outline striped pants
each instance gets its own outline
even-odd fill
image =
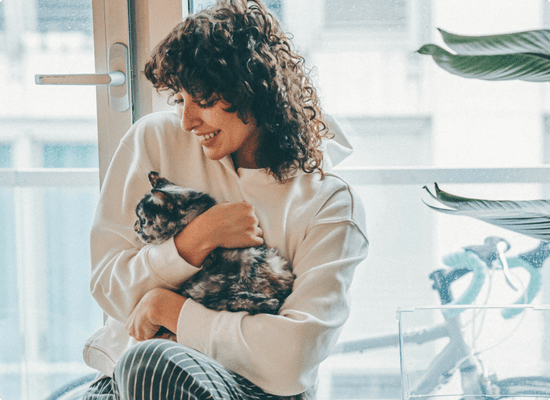
[[[82,400],[173,400],[177,399],[242,400],[254,399],[261,400],[292,399],[292,397],[282,397],[268,394],[244,378],[228,370],[215,361],[200,353],[175,342],[161,339],[154,339],[138,343],[123,355],[116,365],[112,379],[107,377],[93,384],[84,396]]]

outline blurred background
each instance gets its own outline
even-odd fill
[[[341,336],[341,341],[397,331],[396,308],[439,304],[427,275],[442,266],[440,257],[465,245],[480,244],[487,235],[504,236],[512,245],[512,254],[535,246],[538,242],[470,219],[436,214],[420,201],[426,197],[422,187],[437,180],[443,190],[463,196],[493,199],[525,199],[550,198],[546,169],[550,155],[550,107],[548,84],[473,81],[453,76],[435,66],[431,58],[414,53],[425,43],[443,44],[436,28],[463,35],[486,35],[550,27],[550,3],[543,0],[455,0],[270,0],[265,2],[287,31],[292,33],[297,50],[304,56],[319,89],[324,110],[338,119],[356,150],[337,170],[351,181],[365,204],[371,249],[367,261],[358,268],[352,290],[352,314]],[[89,258],[88,235],[99,190],[98,132],[96,90],[92,87],[35,86],[34,74],[95,72],[92,0],[5,0],[0,2],[0,227],[0,397],[4,399],[39,399],[72,379],[92,372],[82,361],[83,342],[102,324],[102,312],[89,294]],[[398,348],[392,348],[330,358],[322,366],[319,399],[397,399],[401,397]],[[541,369],[547,372],[550,354],[544,343],[548,343],[549,321],[536,322],[546,331],[524,350],[542,358]],[[212,2],[183,0],[183,10],[199,10]],[[550,291],[545,290],[535,301],[549,303]]]

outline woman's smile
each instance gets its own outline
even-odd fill
[[[213,139],[220,133],[220,129],[216,131],[211,133],[205,134],[197,134],[199,142],[202,144],[200,145],[208,146],[210,145],[215,141],[211,139]]]
[[[183,90],[175,95],[175,99],[183,130],[196,135],[204,150],[206,156],[212,160],[219,160],[226,156],[231,156],[236,168],[242,167],[247,168],[258,168],[255,161],[255,153],[258,147],[259,131],[255,120],[250,116],[246,123],[238,116],[237,112],[227,112],[231,105],[221,98],[220,98],[211,105],[206,106],[200,101]]]

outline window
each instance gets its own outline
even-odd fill
[[[355,186],[366,207],[368,232],[371,242],[369,258],[357,270],[352,288],[352,313],[341,337],[342,342],[396,331],[395,309],[399,306],[438,305],[427,274],[442,267],[441,257],[464,246],[479,243],[488,235],[502,236],[510,241],[516,254],[535,245],[536,241],[474,220],[435,214],[422,203],[423,187],[437,181],[448,192],[480,198],[528,199],[548,198],[548,107],[546,86],[522,82],[482,82],[455,77],[436,67],[431,59],[414,53],[423,43],[440,43],[436,26],[460,34],[492,34],[543,28],[549,14],[550,4],[542,2],[525,7],[524,3],[501,5],[497,16],[492,1],[466,6],[465,2],[348,0],[295,2],[282,0],[284,28],[293,33],[296,46],[305,57],[322,96],[324,110],[337,118],[355,148],[354,154],[337,167],[337,171]],[[319,399],[346,398],[400,398],[398,348],[389,348],[329,358],[322,366]],[[546,290],[536,301],[547,303],[550,298]]]
[[[0,7],[0,32],[3,32],[5,29],[5,14],[4,7]]]
[[[91,73],[102,68],[100,51],[94,52],[92,5],[97,9],[104,5],[100,0],[59,1],[0,1],[0,36],[8,39],[0,41],[1,76],[0,107],[0,222],[3,227],[0,234],[0,329],[4,333],[0,346],[0,398],[25,400],[43,398],[74,378],[94,372],[82,361],[82,349],[85,340],[103,324],[102,311],[89,294],[90,257],[89,252],[89,232],[99,191],[98,126],[102,126],[100,135],[110,140],[108,125],[116,124],[117,116],[103,113],[100,118],[96,117],[98,107],[103,108],[102,90],[89,87],[36,86],[34,80],[34,74]],[[101,39],[107,29],[96,23],[96,36]],[[103,122],[107,117],[107,130]]]
[[[51,168],[98,168],[97,151],[98,153],[97,145],[87,144],[70,144],[44,144],[43,149],[43,159],[44,167]]]
[[[330,398],[335,400],[340,399],[350,400],[355,399],[396,399],[401,398],[401,393],[400,389],[401,383],[401,378],[399,374],[386,375],[382,374],[362,375],[355,372],[350,372],[346,374],[336,374],[331,377],[333,383],[331,388],[332,394]]]
[[[0,144],[0,168],[10,168],[12,164],[11,145],[9,144]]]
[[[59,32],[82,32],[88,35],[92,35],[92,24],[90,23],[92,18],[92,5],[90,1],[84,0],[80,0],[68,2],[57,0],[38,0],[36,5],[37,23],[37,30],[44,33]],[[65,11],[62,13],[58,12],[61,8]]]
[[[422,204],[422,186],[436,181],[447,191],[473,197],[522,199],[549,198],[549,105],[546,85],[521,82],[487,82],[459,79],[437,68],[430,59],[413,53],[425,42],[439,42],[436,26],[461,34],[490,34],[549,27],[550,2],[438,2],[434,0],[265,0],[287,31],[313,71],[325,111],[337,117],[357,151],[336,170],[355,186],[366,207],[371,249],[367,261],[357,269],[352,288],[353,311],[340,339],[344,341],[396,330],[395,313],[396,307],[437,304],[427,275],[441,266],[441,256],[463,246],[482,242],[487,235],[501,235],[511,242],[516,253],[534,245],[532,240],[472,220],[435,214]],[[101,179],[121,137],[132,120],[156,110],[169,109],[164,98],[157,96],[139,72],[150,51],[188,9],[198,10],[215,0],[164,0],[157,2],[106,0],[49,1],[43,0],[0,0],[0,40],[0,110],[0,225],[0,329],[6,338],[0,342],[0,398],[26,400],[40,398],[73,378],[89,372],[81,360],[82,343],[102,322],[102,312],[88,293],[88,233]],[[399,355],[396,347],[370,352],[331,357],[322,365],[319,399],[398,398]],[[128,41],[128,3],[135,26],[131,43],[134,108],[122,116],[109,109],[107,88],[35,86],[33,74],[106,72],[107,42]],[[546,290],[537,301],[549,303],[550,291]],[[91,14],[108,16],[94,24]]]
[[[2,287],[0,291],[0,327],[4,338],[0,343],[0,353],[4,363],[12,364],[17,362],[20,354],[20,344],[18,340],[18,328],[19,324],[18,311],[18,293],[15,244],[15,232],[13,188],[0,187],[0,223],[5,229],[0,230],[0,273],[2,277]],[[19,378],[17,372],[4,367],[5,372],[0,375],[0,387],[5,388],[7,393],[18,393],[18,384],[12,383]],[[10,144],[0,144],[0,168],[10,168],[12,164],[11,149]]]
[[[283,10],[284,2],[280,0],[265,0],[264,3],[273,14],[279,20],[283,20]],[[189,0],[188,2],[189,8],[192,12],[196,12],[216,2],[215,0]]]
[[[328,28],[357,28],[369,30],[381,30],[390,31],[394,30],[403,31],[407,29],[407,25],[410,18],[408,14],[408,4],[411,0],[350,0],[344,5],[336,1],[326,1],[324,5],[325,9],[325,26]]]

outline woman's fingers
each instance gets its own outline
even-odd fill
[[[259,220],[255,213],[254,208],[251,204],[244,202],[222,203],[213,207],[209,216],[211,225],[214,226],[210,234],[213,234],[218,242],[218,247],[233,248],[251,247],[263,243],[263,232],[259,226]]]

